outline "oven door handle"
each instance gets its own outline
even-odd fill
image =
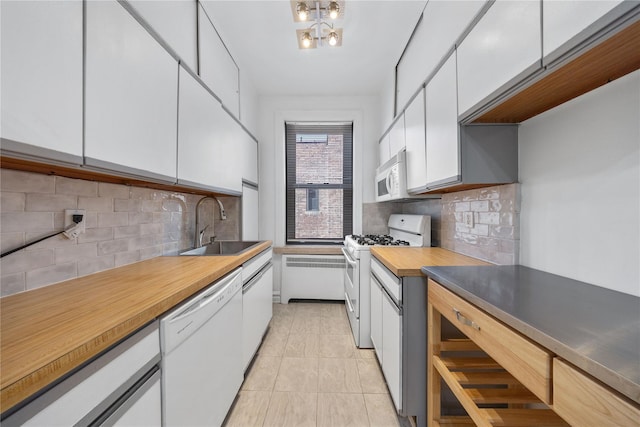
[[[347,262],[351,265],[355,267],[357,267],[357,261],[352,259],[348,251],[344,247],[340,249],[344,255]]]
[[[355,311],[351,303],[351,301],[348,294],[345,291],[345,303],[346,301],[348,310],[352,313],[356,312]]]

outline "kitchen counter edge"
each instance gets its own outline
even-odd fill
[[[3,414],[21,404],[29,401],[43,390],[47,389],[89,361],[103,353],[139,329],[238,267],[260,253],[272,247],[272,241],[267,240],[244,252],[234,256],[196,257],[184,256],[158,257],[123,266],[6,297],[0,298],[2,322],[1,327],[2,342],[0,348],[2,355],[0,374],[0,407]],[[148,288],[149,300],[140,302],[141,285],[131,290],[132,298],[124,298],[118,310],[111,309],[114,319],[104,319],[105,327],[85,336],[82,341],[74,343],[60,353],[52,349],[50,356],[33,368],[28,363],[8,362],[6,356],[13,352],[28,351],[29,347],[38,348],[38,354],[47,353],[47,349],[21,338],[18,343],[10,341],[12,337],[19,336],[25,325],[32,321],[32,313],[24,308],[29,306],[34,312],[48,305],[53,306],[57,303],[47,295],[69,295],[74,292],[87,293],[86,287],[101,282],[103,287],[123,276],[125,281],[138,283],[146,272],[169,265],[179,271],[179,278],[154,270],[153,279],[161,276],[165,283],[156,283]],[[99,322],[88,314],[83,318],[76,318],[74,322]],[[197,273],[183,271],[192,265],[197,265]],[[42,307],[30,307],[34,301]],[[53,323],[55,318],[45,318]],[[125,285],[119,284],[119,292]],[[207,268],[208,264],[215,268]]]

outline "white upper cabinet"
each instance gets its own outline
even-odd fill
[[[88,1],[86,5],[86,70],[85,163],[92,166],[103,167],[174,182],[176,174],[177,94],[178,64],[160,44],[116,1]]]
[[[543,5],[543,54],[545,57],[557,49],[562,45],[568,41],[622,2],[614,0],[544,0]]]
[[[63,157],[52,155],[58,159],[80,164],[82,160],[82,112],[83,6],[82,2],[63,1],[47,2],[19,1],[1,1],[0,5],[1,25],[1,134],[2,138],[63,153]],[[5,140],[3,149],[10,145]]]
[[[540,1],[524,0],[519,1],[497,0],[464,40],[458,49],[458,90],[460,115],[466,115],[472,107],[481,107],[480,103],[504,85],[517,77],[524,78],[541,67],[541,32]]]
[[[258,143],[242,129],[241,138],[243,154],[240,157],[243,167],[242,178],[255,184],[258,184]]]
[[[173,0],[154,1],[144,0],[130,0],[129,2],[139,14],[153,29],[175,52],[187,66],[195,72],[197,68],[197,31],[196,27],[197,17],[197,1]]]
[[[460,154],[457,100],[456,95],[456,56],[454,52],[426,87],[426,178],[427,186],[439,185],[446,182],[459,180],[460,170]]]
[[[407,186],[407,190],[417,189],[425,186],[427,181],[426,162],[425,131],[425,94],[423,88],[409,105],[405,111],[405,128],[406,150]]]
[[[463,32],[486,3],[485,1],[468,1],[430,1],[426,4],[422,18],[415,30],[398,64],[397,71],[397,105],[399,109],[403,108],[411,97],[432,73],[447,53],[453,48],[455,43]]]
[[[405,122],[404,113],[402,113],[400,117],[396,120],[391,129],[389,133],[390,141],[389,145],[390,149],[390,155],[391,157],[395,156],[398,152],[405,148]]]
[[[178,132],[178,182],[189,185],[195,184],[200,187],[223,192],[240,193],[242,189],[242,167],[240,167],[240,127],[222,107],[219,101],[215,98],[193,77],[181,67],[180,72],[179,121]]]
[[[239,70],[237,66],[212,23],[202,5],[199,5],[198,15],[199,43],[199,74],[201,78],[220,99],[223,105],[237,117],[239,117]]]
[[[390,137],[389,133],[386,133],[379,142],[378,148],[379,152],[378,155],[379,161],[378,165],[380,166],[386,162],[391,158],[390,149]]]

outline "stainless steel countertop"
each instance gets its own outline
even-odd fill
[[[465,266],[461,267],[423,267],[422,272],[458,295],[479,307],[508,325],[634,401],[640,404],[640,298],[523,266]]]

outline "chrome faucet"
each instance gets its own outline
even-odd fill
[[[209,199],[217,202],[219,206],[221,220],[225,220],[227,219],[223,204],[220,200],[212,196],[205,196],[198,201],[195,208],[196,212],[195,234],[194,237],[194,247],[196,248],[202,246],[202,240],[205,230],[210,226],[208,225],[201,230],[199,228],[200,217],[199,212],[201,203]],[[215,236],[212,237],[215,239]]]

